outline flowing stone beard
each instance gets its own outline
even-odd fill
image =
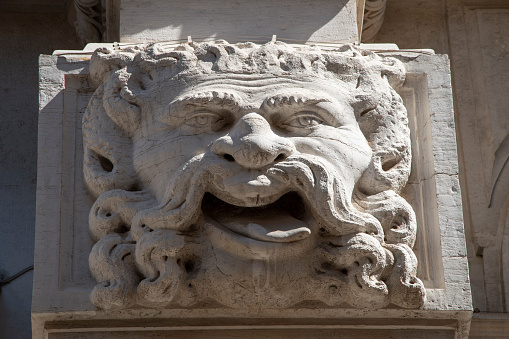
[[[209,299],[230,307],[287,307],[310,300],[321,301],[329,305],[380,308],[392,303],[401,307],[416,308],[423,305],[425,293],[422,283],[415,277],[417,262],[411,249],[415,236],[415,218],[411,207],[396,193],[389,191],[370,196],[361,195],[352,203],[355,180],[347,176],[325,158],[296,152],[283,160],[250,172],[256,174],[244,180],[244,184],[254,181],[256,189],[243,190],[232,183],[232,179],[246,171],[217,154],[203,153],[187,161],[172,177],[161,198],[156,200],[154,192],[148,190],[149,183],[142,181],[146,191],[110,190],[100,196],[90,212],[90,231],[97,241],[90,255],[90,268],[98,283],[90,299],[100,308],[124,308],[135,304],[151,307],[192,306]],[[390,215],[410,222],[393,231]]]
[[[196,302],[211,293],[209,284],[202,284],[196,279],[194,292],[186,284],[189,275],[200,276],[200,256],[217,255],[217,249],[245,262],[272,256],[283,263],[301,266],[296,278],[316,280],[305,288],[287,289],[289,295],[282,293],[276,276],[272,286],[267,282],[268,290],[280,294],[274,305],[270,298],[261,302],[254,285],[251,297],[240,294],[243,302],[219,295],[215,297],[231,307],[241,307],[242,303],[286,307],[309,298],[335,304],[343,303],[347,297],[340,293],[331,298],[331,287],[348,292],[345,277],[337,276],[331,280],[331,275],[316,276],[315,270],[324,260],[322,243],[327,243],[334,239],[336,244],[361,234],[360,242],[365,245],[367,239],[380,255],[368,254],[377,272],[385,266],[385,253],[381,248],[380,241],[383,237],[383,231],[375,218],[356,209],[351,203],[352,189],[346,188],[341,177],[326,161],[311,155],[298,154],[259,172],[258,178],[263,177],[270,182],[261,192],[261,198],[237,198],[238,191],[228,192],[225,183],[240,172],[232,164],[216,156],[201,155],[190,160],[174,176],[161,203],[154,207],[155,201],[148,192],[130,192],[118,190],[107,192],[98,199],[91,212],[91,226],[100,224],[100,218],[111,220],[119,219],[132,226],[123,238],[112,233],[99,240],[91,254],[91,269],[99,282],[118,271],[114,280],[121,281],[126,289],[121,295],[134,295],[128,303],[163,307],[173,302],[183,305]],[[112,284],[99,284],[94,292],[96,305],[105,308],[104,299],[114,300],[105,295]],[[109,273],[96,268],[103,267],[108,261]],[[125,265],[124,259],[134,257],[134,262]],[[240,270],[240,275],[245,276],[247,272]],[[359,283],[359,278],[349,284]],[[135,215],[136,206],[141,209]],[[140,272],[144,279],[140,280]]]
[[[291,156],[284,161],[277,163],[263,171],[256,172],[248,182],[231,179],[245,175],[242,171],[222,178],[218,173],[202,203],[205,231],[210,241],[220,248],[226,248],[245,259],[272,254],[277,255],[279,259],[301,255],[316,246],[319,237],[328,236],[338,236],[360,232],[366,232],[383,236],[376,220],[371,216],[357,210],[351,203],[352,189],[346,186],[342,177],[322,160],[315,156],[299,154]],[[243,195],[253,184],[256,188],[252,196]],[[233,181],[237,185],[230,185],[230,191],[224,188]]]
[[[131,232],[137,240],[146,230],[169,229],[181,232],[193,232],[200,216],[237,234],[253,240],[270,243],[290,243],[305,239],[318,230],[312,230],[313,226],[305,223],[316,223],[323,233],[339,236],[360,232],[370,234],[379,239],[383,239],[383,232],[377,220],[370,215],[361,212],[353,206],[351,200],[353,187],[344,184],[344,179],[330,164],[316,156],[303,154],[293,155],[264,169],[248,171],[209,153],[194,157],[188,162],[174,175],[174,179],[167,188],[163,201],[155,207],[138,212],[133,220]],[[264,230],[263,223],[268,225]]]

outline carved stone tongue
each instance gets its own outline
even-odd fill
[[[225,202],[208,193],[204,197],[202,204],[202,210],[206,216],[212,219],[221,226],[241,235],[255,240],[267,242],[292,242],[302,240],[306,238],[311,234],[311,230],[305,220],[310,220],[306,216],[306,208],[302,200],[296,192],[289,192],[275,202],[266,206],[252,207],[244,207],[232,205]]]
[[[307,224],[302,221],[295,218],[288,214],[281,215],[265,216],[254,217],[233,216],[217,221],[227,228],[237,233],[256,240],[270,242],[290,242],[302,240],[306,238],[311,234],[311,230],[308,228]]]

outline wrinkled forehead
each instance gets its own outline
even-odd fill
[[[174,94],[171,101],[186,97],[199,96],[204,93],[231,93],[233,97],[246,103],[252,103],[255,105],[269,97],[276,95],[308,99],[325,99],[329,101],[335,101],[348,102],[354,95],[354,89],[351,85],[337,79],[314,76],[277,76],[265,74],[248,75],[232,74],[215,74],[213,75],[197,75],[180,77],[170,84],[173,89]]]

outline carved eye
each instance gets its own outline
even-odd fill
[[[186,125],[198,128],[213,127],[214,129],[218,127],[217,126],[222,124],[225,120],[223,117],[217,114],[209,112],[196,112],[185,121]]]
[[[311,128],[319,125],[325,123],[322,119],[315,114],[311,112],[299,112],[294,114],[285,120],[282,124],[283,127],[306,128]]]

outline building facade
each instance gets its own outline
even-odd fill
[[[460,190],[450,185],[451,194],[461,191],[463,226],[470,274],[455,278],[471,285],[472,309],[469,337],[476,338],[509,336],[509,317],[507,311],[509,296],[509,245],[507,223],[507,178],[505,164],[509,156],[507,142],[509,119],[505,113],[509,103],[506,93],[509,88],[509,6],[506,1],[446,0],[420,0],[405,1],[366,1],[366,10],[372,10],[364,20],[365,28],[363,41],[396,45],[401,50],[432,50],[450,61],[454,115],[454,126],[458,160]],[[164,30],[164,23],[159,22],[156,16],[149,18],[136,14],[143,11],[135,1],[121,1],[124,16],[115,16],[119,4],[114,1],[99,3],[48,1],[42,2],[5,2],[0,5],[4,16],[0,37],[4,41],[1,60],[1,115],[5,123],[0,135],[3,153],[3,181],[1,188],[4,192],[3,219],[0,262],[3,279],[10,277],[33,264],[36,206],[38,105],[39,99],[38,54],[50,54],[55,50],[81,50],[86,42],[108,42],[147,39],[147,28],[142,25],[148,22],[155,40],[161,40],[157,32],[187,40],[209,33],[191,29],[201,27],[197,7],[184,8],[179,23],[171,24],[172,30]],[[2,286],[0,335],[11,338],[31,337],[32,271]],[[330,41],[345,19],[320,13],[311,20],[307,15],[299,19],[305,27],[292,33],[301,40],[310,39],[315,31],[315,41]],[[342,41],[353,40],[358,30],[343,29]],[[234,44],[236,38],[225,32],[217,34]],[[276,39],[284,40],[287,30],[275,31]],[[277,16],[291,27],[292,17]],[[65,246],[59,249],[61,253],[75,253]],[[71,72],[82,67],[75,64],[65,71]],[[67,218],[64,214],[54,215],[56,221]],[[452,173],[434,169],[436,173],[448,176]],[[88,253],[80,253],[78,248],[77,257],[87,257]],[[71,23],[78,22],[78,35]],[[334,6],[331,2],[324,1],[323,7]],[[240,9],[236,15],[240,18],[246,13]],[[433,149],[435,158],[443,149]],[[45,261],[39,252],[35,261]],[[426,136],[422,135],[420,143],[427,144]],[[121,22],[130,15],[131,23]],[[450,253],[451,259],[462,254]],[[428,111],[433,112],[438,108],[431,106]],[[251,32],[257,27],[246,27]],[[444,200],[439,206],[448,206]],[[218,27],[207,25],[218,31]]]

